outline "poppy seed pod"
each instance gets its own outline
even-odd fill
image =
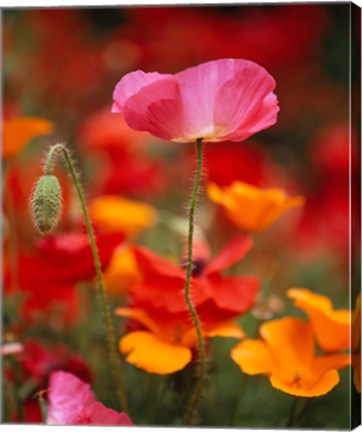
[[[52,230],[57,224],[60,217],[62,205],[62,196],[61,187],[57,178],[52,175],[43,175],[36,184],[34,190],[30,203],[33,221],[35,226],[41,234],[45,234]]]

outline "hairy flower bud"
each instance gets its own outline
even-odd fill
[[[30,202],[32,215],[34,224],[41,234],[45,234],[52,230],[57,224],[61,213],[62,203],[62,198],[61,187],[57,178],[52,175],[43,175],[38,181],[35,186],[33,195]]]

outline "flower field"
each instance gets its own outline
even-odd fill
[[[347,429],[360,423],[360,143],[357,64],[352,40],[360,30],[360,16],[350,3],[211,6],[7,9],[3,11],[3,123],[2,131],[3,183],[3,327],[2,336],[3,386],[2,423],[45,423],[50,425],[189,426],[276,429],[280,428]]]

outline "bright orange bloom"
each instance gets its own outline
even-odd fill
[[[307,397],[315,397],[323,395],[332,390],[339,383],[339,375],[337,370],[350,364],[350,356],[346,354],[340,354],[316,356],[312,326],[309,322],[293,317],[288,317],[264,323],[260,328],[261,339],[246,339],[232,349],[231,356],[243,372],[250,375],[263,374],[268,376],[273,387],[291,395]]]
[[[90,215],[95,224],[100,231],[105,233],[116,232],[122,232],[131,237],[136,236],[154,224],[157,218],[157,213],[155,209],[146,204],[111,195],[105,195],[93,200],[89,207]]]
[[[353,380],[356,390],[361,394],[361,308],[360,293],[356,300],[356,305],[353,316],[352,331],[352,365],[354,369]]]
[[[33,139],[39,136],[47,135],[53,132],[54,126],[50,121],[37,117],[17,117],[10,120],[3,120],[3,158],[5,159],[13,157],[17,154]]]
[[[282,190],[274,188],[270,189],[262,189],[240,181],[235,181],[229,186],[221,188],[214,183],[207,184],[207,192],[210,199],[214,202],[221,205],[225,210],[227,215],[236,226],[246,231],[257,232],[266,229],[290,208],[302,206],[305,201],[303,197],[299,196],[292,198],[287,198],[285,194]]]
[[[130,287],[141,282],[141,274],[138,268],[132,249],[126,246],[122,245],[116,249],[112,256],[110,263],[104,275],[104,282],[108,292],[114,295],[123,295]]]
[[[287,292],[288,297],[294,299],[294,305],[304,311],[308,316],[310,320],[318,343],[322,350],[329,352],[334,352],[347,349],[350,349],[350,337],[351,315],[350,311],[345,309],[335,310],[329,297],[314,293],[306,289],[291,288]]]
[[[137,308],[119,308],[115,311],[117,315],[128,317],[137,322],[141,325],[141,330],[132,331],[121,339],[119,345],[120,351],[127,356],[126,361],[150,373],[154,373],[163,375],[173,373],[184,368],[192,359],[192,349],[197,346],[197,337],[195,329],[190,319],[188,319],[187,314],[170,314],[165,311],[161,316],[153,315],[148,311]],[[240,338],[244,337],[244,333],[239,325],[231,321],[225,321],[215,324],[203,325],[203,333],[204,337],[213,337],[217,336],[226,337]]]

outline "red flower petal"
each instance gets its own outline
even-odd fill
[[[208,263],[205,269],[205,274],[210,274],[219,272],[229,267],[233,264],[242,259],[246,255],[253,245],[253,241],[251,237],[245,234],[241,234],[234,238],[224,246],[220,252]]]

